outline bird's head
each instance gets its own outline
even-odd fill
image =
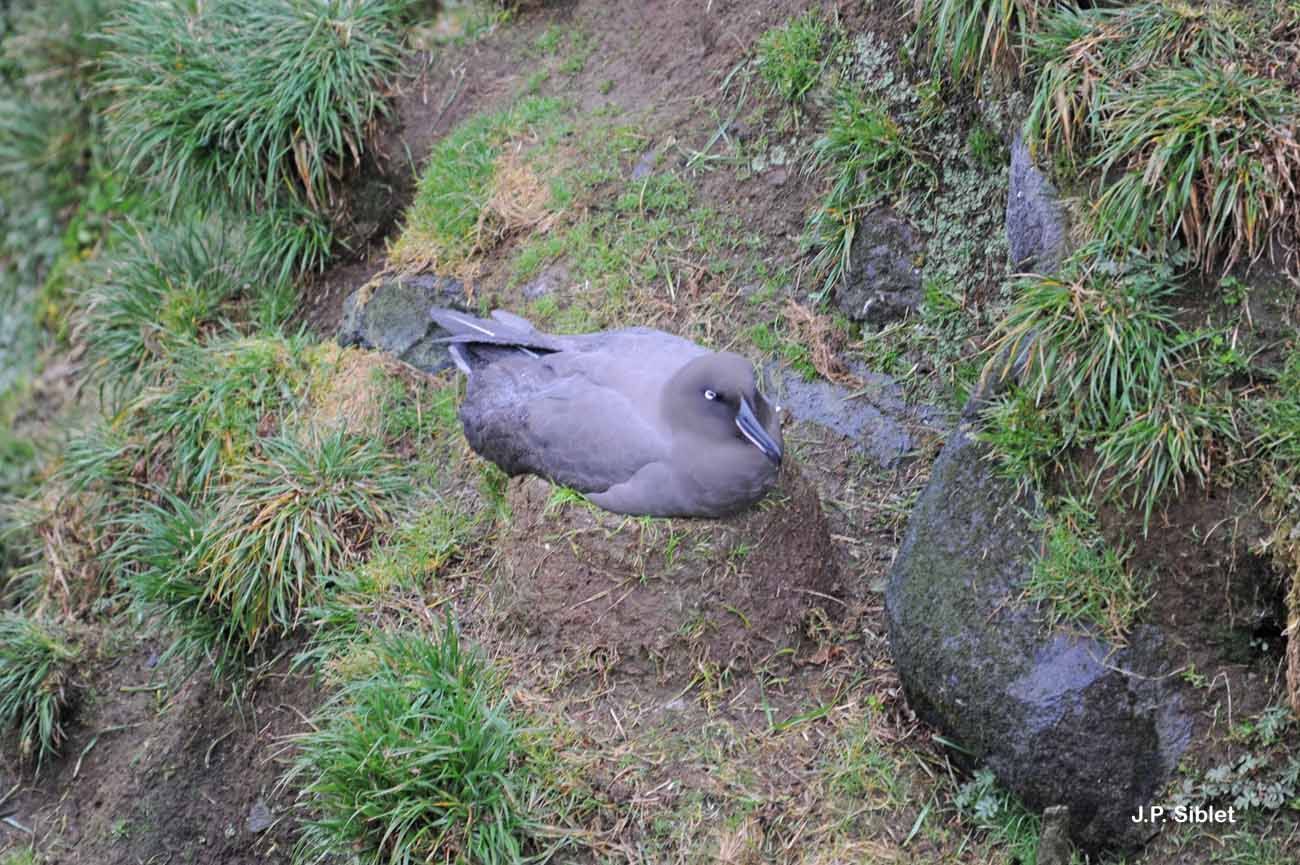
[[[773,463],[779,465],[784,453],[778,413],[758,391],[754,369],[751,363],[740,355],[728,351],[701,355],[686,365],[670,380],[664,393],[663,411],[672,429],[697,435],[706,441],[744,443],[755,448]]]

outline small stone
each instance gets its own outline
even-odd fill
[[[763,367],[764,390],[796,419],[824,427],[852,441],[855,447],[869,455],[882,467],[893,467],[919,444],[917,433],[926,429],[937,430],[945,426],[939,411],[926,406],[909,404],[900,386],[891,377],[870,371],[864,364],[850,362],[849,371],[862,382],[862,387],[857,390],[819,378],[808,382],[799,372],[786,368],[775,362],[769,362]]]
[[[775,168],[764,176],[769,185],[779,187],[785,184],[789,177],[789,171],[785,168]]]
[[[259,799],[251,807],[246,823],[247,832],[258,834],[265,831],[273,825],[275,818],[264,800]]]
[[[1046,808],[1043,813],[1040,836],[1036,854],[1037,865],[1070,865],[1072,848],[1069,838],[1069,810],[1067,806],[1058,805]]]
[[[532,300],[552,294],[569,277],[567,272],[562,266],[556,266],[545,269],[539,276],[522,286],[521,291],[525,298]]]
[[[1005,222],[1012,267],[1018,270],[1047,274],[1055,272],[1066,255],[1068,234],[1065,214],[1055,189],[1045,174],[1036,167],[1021,134],[1017,134],[1012,146]]]
[[[859,224],[852,245],[849,268],[841,285],[836,288],[835,303],[850,319],[880,325],[903,318],[919,309],[922,297],[921,269],[915,263],[923,258],[923,247],[911,225],[886,208],[880,208],[866,215]]]
[[[652,174],[658,163],[658,154],[653,148],[643,153],[634,167],[631,173],[631,180],[641,180],[646,178]]]

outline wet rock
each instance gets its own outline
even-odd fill
[[[445,333],[431,321],[428,312],[434,306],[448,306],[464,309],[464,288],[459,280],[431,275],[390,278],[373,287],[365,286],[355,291],[345,300],[342,319],[337,336],[338,344],[384,351],[426,372],[433,373],[449,367],[451,363],[445,345],[435,341]]]
[[[1068,233],[1066,216],[1055,189],[1045,174],[1036,167],[1022,134],[1018,133],[1012,144],[1009,183],[1006,211],[1006,227],[1012,267],[1020,271],[1048,274],[1056,271],[1068,252]]]
[[[850,370],[863,384],[856,390],[820,379],[809,381],[797,372],[770,361],[763,369],[764,391],[796,419],[817,424],[848,438],[884,467],[891,467],[919,446],[918,435],[927,429],[938,430],[946,425],[941,413],[932,407],[909,404],[897,383],[888,376],[870,371],[864,365],[851,363]]]
[[[1068,807],[1070,836],[1088,852],[1109,848],[1131,849],[1145,842],[1155,830],[1131,821],[1136,809],[1155,800],[1189,741],[1192,725],[1162,654],[1162,636],[1154,627],[1135,628],[1126,647],[1064,630],[1049,631],[1031,609],[1016,603],[1040,539],[1030,515],[1037,503],[1018,498],[1013,483],[995,476],[984,448],[963,424],[951,436],[914,511],[887,584],[886,601],[891,646],[909,703],[918,716],[964,747],[1031,808]]]
[[[249,833],[258,834],[270,828],[275,822],[274,816],[264,800],[259,799],[252,806],[246,820],[246,828]]]
[[[836,289],[835,303],[849,318],[877,325],[882,325],[916,312],[922,300],[922,278],[918,263],[924,247],[910,224],[883,208],[866,215],[858,226],[852,245],[849,269],[843,284]]]
[[[658,164],[659,156],[657,149],[651,148],[643,153],[634,166],[630,176],[633,181],[642,180],[649,177],[654,171]]]

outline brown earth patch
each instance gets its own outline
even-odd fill
[[[28,837],[49,865],[96,865],[170,861],[190,865],[224,865],[236,862],[288,863],[295,838],[295,822],[289,815],[294,794],[276,789],[283,766],[277,757],[284,749],[283,737],[304,729],[304,713],[310,712],[322,697],[308,677],[287,673],[283,661],[274,667],[239,710],[213,685],[207,667],[178,679],[178,664],[160,664],[154,643],[121,634],[118,647],[99,646],[86,653],[98,658],[78,676],[84,689],[63,751],[65,755],[38,784],[9,765],[0,765],[0,787],[11,792],[4,809],[32,833]],[[251,817],[264,817],[272,826],[249,821]]]
[[[788,461],[778,488],[762,504],[743,515],[725,520],[646,520],[619,516],[580,504],[554,505],[551,485],[533,477],[512,485],[508,498],[512,515],[499,540],[498,607],[507,622],[523,631],[543,656],[561,657],[577,652],[604,657],[606,670],[682,687],[703,674],[782,666],[777,660],[798,655],[806,632],[840,612],[842,591],[833,563],[828,528],[815,487]]]

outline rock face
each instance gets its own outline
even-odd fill
[[[786,368],[775,362],[769,362],[762,370],[764,392],[795,418],[825,427],[850,440],[883,467],[890,468],[917,449],[924,431],[940,432],[947,424],[940,411],[930,406],[909,404],[899,384],[888,376],[870,371],[863,363],[848,363],[849,371],[860,380],[862,387],[854,389],[820,379],[809,381],[796,371]]]
[[[1068,240],[1067,221],[1055,189],[1045,175],[1035,166],[1022,134],[1018,133],[1012,144],[1008,195],[1006,211],[1006,225],[1012,267],[1016,270],[1048,274],[1056,271],[1067,253]]]
[[[885,208],[866,215],[857,228],[851,251],[850,267],[843,284],[836,289],[835,304],[851,319],[880,326],[918,311],[922,298],[921,270],[917,265],[923,246],[910,225]]]
[[[429,309],[435,306],[464,308],[464,289],[459,280],[431,275],[387,279],[373,287],[364,287],[353,292],[346,300],[337,338],[340,345],[382,350],[427,373],[435,373],[452,365],[445,346],[435,341],[446,334],[430,320]]]
[[[962,426],[953,432],[914,511],[888,581],[886,603],[892,649],[909,703],[921,718],[970,751],[973,761],[987,766],[1032,809],[1068,806],[1070,835],[1086,850],[1136,847],[1154,835],[1154,828],[1131,821],[1139,806],[1152,804],[1190,740],[1192,725],[1161,656],[1159,634],[1153,629],[1135,629],[1126,648],[1117,648],[1101,640],[1059,630],[1052,632],[1015,599],[1031,569],[1039,539],[1028,513],[1035,503],[1017,500],[1013,484],[994,475],[984,447]]]

